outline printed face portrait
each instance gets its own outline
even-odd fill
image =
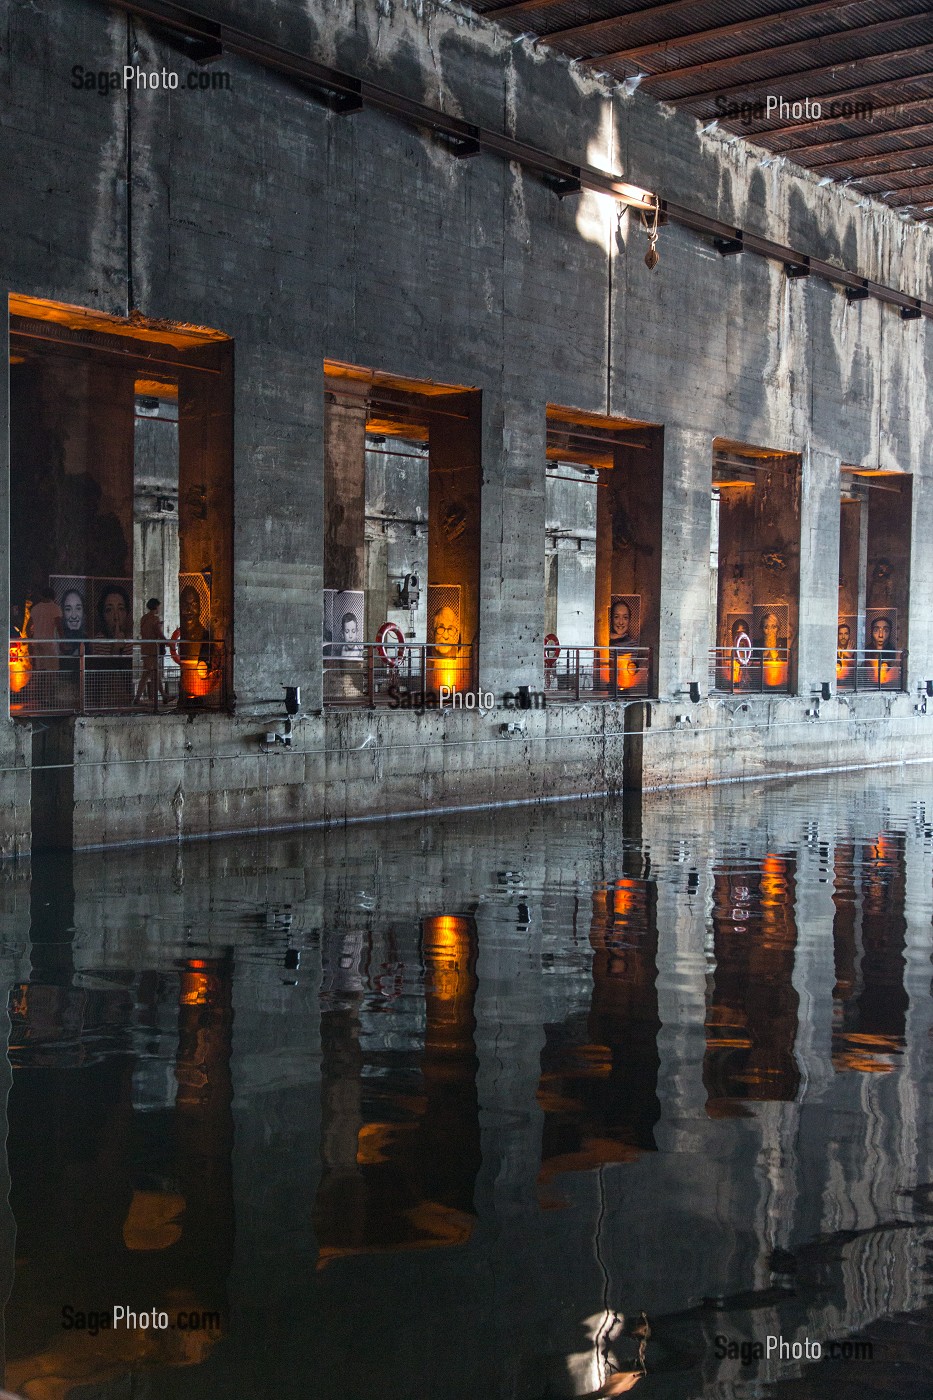
[[[848,623],[839,623],[837,631],[837,648],[840,650],[845,650],[849,648],[851,637],[851,630]]]
[[[873,620],[871,627],[871,636],[875,648],[879,650],[887,648],[890,644],[892,630],[890,620],[884,617],[878,617]]]
[[[104,594],[101,605],[101,615],[105,636],[114,638],[125,636],[128,616],[128,602],[122,590],[110,589]]]
[[[356,618],[353,614],[347,613],[342,620],[342,635],[344,643],[348,645],[356,645],[358,632],[358,626]]]
[[[631,611],[629,605],[621,600],[612,605],[610,616],[610,635],[615,636],[629,636],[631,623]]]
[[[76,589],[68,589],[64,595],[62,601],[63,627],[65,631],[78,633],[83,632],[85,620],[85,605],[83,597]]]
[[[457,644],[459,635],[459,625],[455,612],[448,606],[444,606],[435,615],[433,622],[433,641],[440,654],[447,654],[454,649]]]
[[[762,633],[764,646],[770,649],[778,647],[779,623],[777,615],[773,612],[767,612],[762,621]]]
[[[748,622],[743,618],[739,618],[732,624],[732,640],[734,644],[742,634],[748,635]]]
[[[179,603],[180,613],[182,623],[190,625],[200,623],[200,599],[196,588],[191,585],[186,585],[181,592]]]

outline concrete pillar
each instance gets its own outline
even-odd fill
[[[292,349],[278,341],[256,341],[244,334],[236,342],[237,393],[235,399],[235,477],[239,499],[248,505],[234,514],[235,562],[235,618],[239,639],[234,668],[237,707],[241,712],[251,701],[279,696],[281,684],[300,685],[305,710],[321,708],[322,628],[323,428],[324,410],[323,359],[310,358],[306,347]]]
[[[229,680],[233,641],[233,413],[232,342],[224,342],[199,349],[193,357],[199,368],[179,370],[179,573],[200,574],[208,586],[210,598],[209,618],[202,602],[200,623],[209,627],[214,641],[225,641]]]
[[[480,623],[482,504],[482,450],[481,395],[460,393],[430,398],[429,483],[428,585],[460,585],[460,640],[463,647],[479,645]],[[428,599],[427,640],[433,643],[435,603]],[[540,545],[543,555],[543,528]]]
[[[696,679],[704,688],[708,673],[708,651],[714,643],[715,620],[709,616],[709,559],[711,516],[712,446],[709,436],[694,428],[676,425],[664,427],[663,535],[660,592],[660,643],[658,661],[658,689],[661,696],[672,695]]]
[[[328,391],[324,425],[324,588],[340,590],[362,590],[365,586],[365,437],[367,410],[365,398],[358,392],[348,391],[342,386]]]
[[[839,551],[840,545],[839,506],[841,483],[840,457],[815,450],[811,446],[803,454],[799,523],[800,534],[798,598],[805,603],[796,615],[800,618],[791,632],[797,636],[797,693],[808,696],[824,682],[834,680],[839,608]]]
[[[492,390],[483,390],[483,480],[482,559],[480,633],[480,672],[484,689],[492,689],[497,695],[526,683],[536,691],[544,685],[543,644],[545,611],[546,447],[546,417],[543,403],[520,398],[519,393],[498,395]]]
[[[907,637],[909,641],[908,676],[904,682],[905,687],[913,687],[929,678],[933,678],[933,610],[930,606],[930,600],[933,596],[933,552],[928,545],[933,538],[933,490],[920,478],[911,496],[911,510],[908,518],[912,524],[910,538],[917,543],[910,553],[908,574],[909,586]]]

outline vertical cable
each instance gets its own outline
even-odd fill
[[[126,150],[125,155],[126,206],[125,223],[126,249],[126,315],[131,315],[135,308],[135,298],[133,277],[132,176],[132,139],[133,135],[131,86],[127,83],[126,92],[126,108],[125,131]],[[134,35],[132,14],[127,14],[126,59],[128,67],[134,64]]]

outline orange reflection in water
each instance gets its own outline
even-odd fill
[[[399,1063],[396,1077],[391,1072],[393,1053],[373,1050],[382,1069],[377,1079],[369,1078],[367,1056],[361,1048],[362,989],[342,998],[344,1003],[322,1013],[322,1173],[314,1209],[314,1225],[319,1244],[318,1269],[342,1257],[385,1251],[420,1250],[466,1243],[475,1225],[473,1191],[480,1163],[474,1012],[477,946],[475,922],[471,917],[444,915],[423,920],[421,941],[425,1015],[423,1046],[416,1064]],[[420,1093],[411,1093],[412,1071],[420,1073]],[[369,1045],[379,1024],[367,1021]]]
[[[741,1114],[740,1100],[785,1101],[795,1098],[800,1078],[794,1052],[797,1027],[798,996],[792,982],[797,933],[794,910],[795,883],[793,858],[770,854],[759,861],[727,863],[714,873],[713,926],[715,966],[707,1012],[703,1077],[707,1092],[707,1113],[712,1118]]]
[[[892,1069],[905,1043],[908,995],[904,987],[906,924],[904,908],[906,892],[905,840],[902,833],[882,832],[872,843],[840,843],[835,849],[833,932],[836,980],[833,996],[832,1059],[836,1072],[886,1073]]]
[[[656,1041],[660,1026],[656,987],[657,928],[655,914],[656,890],[652,881],[624,877],[593,894],[590,942],[593,950],[591,1003],[588,1018],[575,1017],[547,1028],[537,1100],[544,1115],[539,1186],[545,1186],[561,1173],[593,1169],[606,1163],[626,1163],[656,1149],[653,1130],[661,1115],[656,1085],[659,1063]]]
[[[231,965],[220,959],[184,967],[176,981],[142,973],[135,993],[52,988],[33,983],[16,997],[14,1038],[20,1063],[43,1066],[40,1090],[33,1075],[28,1097],[20,1099],[17,1079],[10,1097],[12,1206],[18,1225],[18,1271],[8,1308],[8,1340],[5,1383],[27,1400],[67,1400],[132,1373],[203,1364],[225,1331],[225,1284],[232,1248],[230,1029]],[[156,1016],[156,1003],[171,1002],[178,996],[178,1048],[174,1066],[177,1088],[157,1111],[169,1120],[162,1150],[154,1157],[139,1152],[149,1130],[134,1102],[134,1056],[77,1053],[51,1061],[41,1046],[87,1035],[93,1048],[102,1029],[115,1036],[137,1019],[144,1025]],[[63,1329],[61,1307],[66,1300],[79,1312],[110,1311],[117,1301],[140,1311],[156,1310],[168,1313],[168,1329]],[[195,1329],[174,1325],[180,1312],[212,1315],[211,1325]],[[49,1118],[56,1122],[56,1132],[36,1140]],[[192,977],[199,979],[199,996],[188,997]],[[79,995],[83,1000],[80,1020],[74,1015]],[[42,1172],[32,1170],[41,1154]]]

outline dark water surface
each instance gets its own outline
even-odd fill
[[[798,783],[689,792],[632,803],[582,802],[198,845],[51,858],[0,872],[10,1017],[8,1122],[9,1208],[0,1207],[7,1386],[30,1400],[212,1400],[225,1395],[261,1400],[529,1400],[629,1393],[658,1397],[928,1396],[933,1393],[930,1269],[933,1240],[931,920],[933,769],[921,768]],[[790,1343],[859,1342],[873,1359],[802,1361],[755,1358],[769,1334]],[[64,1326],[119,1307],[165,1313],[167,1328]]]

